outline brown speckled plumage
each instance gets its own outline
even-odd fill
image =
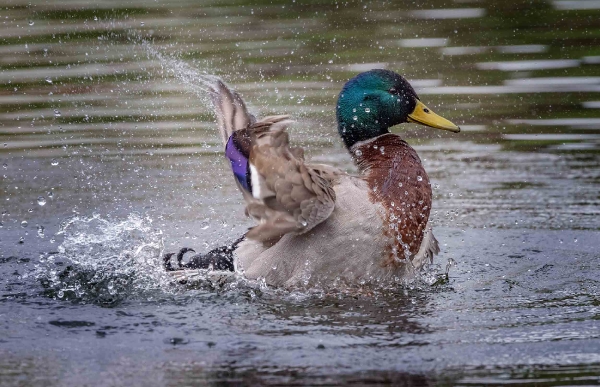
[[[386,134],[365,142],[358,143],[352,147],[351,152],[354,159],[370,188],[370,197],[373,202],[382,203],[384,210],[382,216],[384,232],[388,238],[387,257],[386,264],[396,265],[415,255],[418,251],[422,243],[431,208],[432,192],[428,176],[415,150],[397,135],[391,134]]]

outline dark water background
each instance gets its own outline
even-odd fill
[[[199,2],[90,1],[52,2],[8,0],[0,9],[0,385],[181,385],[221,383],[274,384],[391,383],[409,385],[567,385],[600,383],[600,2],[596,0],[532,1],[316,2]],[[203,277],[192,288],[176,285],[160,270],[159,255],[186,245],[201,251],[235,240],[249,225],[223,156],[213,120],[196,80],[201,73],[220,75],[237,88],[259,114],[292,114],[297,123],[291,131],[292,141],[305,147],[312,160],[354,170],[335,130],[334,103],[343,82],[358,72],[382,66],[407,75],[426,104],[464,129],[458,136],[407,124],[395,129],[417,149],[434,185],[433,223],[443,252],[420,280],[393,291],[360,290],[353,294],[323,294],[316,291],[281,292],[237,277],[223,284]],[[451,260],[449,281],[435,281]]]

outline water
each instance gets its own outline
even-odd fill
[[[326,5],[292,3],[95,2],[60,5],[16,0],[0,9],[0,360],[0,385],[73,385],[90,384],[181,385],[230,381],[242,383],[472,385],[492,384],[551,385],[595,384],[600,374],[599,283],[600,95],[599,6],[597,1],[501,2],[428,1],[420,4],[355,2]],[[204,276],[181,286],[160,269],[160,254],[186,246],[204,251],[236,239],[249,225],[231,177],[199,79],[220,75],[237,88],[258,114],[292,114],[297,121],[291,131],[292,140],[306,148],[310,159],[354,171],[334,129],[334,101],[344,81],[356,73],[382,66],[406,74],[426,104],[465,129],[458,136],[407,124],[397,130],[417,149],[434,185],[433,222],[443,252],[419,280],[394,290],[359,289],[352,294],[309,291],[284,292],[234,276]]]

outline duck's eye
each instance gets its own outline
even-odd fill
[[[427,108],[426,108],[422,110],[426,113],[430,113],[430,110]]]

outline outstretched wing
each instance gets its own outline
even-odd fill
[[[265,129],[258,130],[251,134],[250,164],[253,200],[247,202],[247,213],[259,221],[259,225],[249,230],[247,237],[265,242],[275,241],[287,233],[301,234],[310,230],[329,217],[335,206],[335,193],[332,187],[336,178],[335,173],[308,166],[303,160],[303,149],[289,147],[289,137],[282,122]]]
[[[301,234],[308,231],[326,219],[335,208],[335,195],[332,186],[338,174],[343,173],[333,167],[321,166],[310,166],[304,163],[304,151],[300,148],[290,147],[288,134],[285,130],[290,121],[288,116],[269,116],[258,121],[249,113],[243,100],[239,94],[232,90],[222,80],[217,80],[210,88],[219,128],[225,147],[225,153],[229,160],[237,183],[246,201],[246,213],[258,221],[259,225],[253,228],[247,233],[247,237],[267,243],[274,243],[287,233]]]
[[[249,113],[243,100],[238,93],[231,89],[220,79],[216,79],[214,83],[210,84],[210,92],[217,119],[218,127],[222,138],[223,144],[226,144],[231,135],[238,130],[244,129],[256,122],[255,117]]]

